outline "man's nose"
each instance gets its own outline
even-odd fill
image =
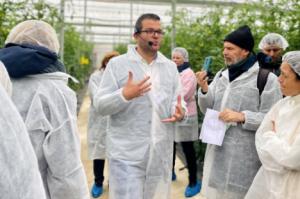
[[[272,49],[269,53],[271,57],[274,57],[275,53]]]

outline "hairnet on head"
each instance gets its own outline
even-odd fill
[[[293,71],[299,75],[300,75],[300,51],[289,51],[291,52],[287,52],[284,56],[283,55],[282,62],[285,62],[289,64],[293,70]]]
[[[9,43],[24,44],[28,44],[42,46],[56,53],[60,52],[59,51],[59,43],[56,32],[55,31],[53,27],[47,23],[43,21],[37,20],[27,20],[16,25],[10,32],[5,42],[5,44]]]
[[[176,52],[180,53],[183,57],[184,58],[184,62],[188,62],[189,61],[189,57],[188,53],[186,49],[182,47],[177,47],[173,49],[172,54]]]
[[[262,50],[267,47],[271,46],[275,46],[280,48],[284,50],[289,46],[288,42],[287,41],[284,37],[279,34],[275,33],[269,33],[263,37],[260,42],[258,47]]]

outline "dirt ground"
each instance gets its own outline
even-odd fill
[[[78,117],[78,123],[80,135],[81,143],[81,156],[84,166],[88,180],[89,190],[92,185],[93,183],[93,176],[92,161],[88,159],[87,150],[87,126],[88,112],[90,104],[90,101],[88,95],[85,95],[84,99],[82,103]],[[179,172],[179,168],[183,167],[183,165],[179,160],[179,158],[176,159],[176,164],[175,168],[176,170],[177,180],[173,182],[172,183],[171,195],[171,199],[184,199],[184,191],[186,186],[188,182],[187,170],[185,169]],[[108,199],[108,195],[107,168],[107,164],[105,167],[105,172],[104,176],[106,177],[104,181],[104,194],[98,199]],[[206,199],[200,194],[196,195],[190,199]]]

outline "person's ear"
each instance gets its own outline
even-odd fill
[[[250,53],[251,52],[245,49],[242,49],[241,53],[243,57],[246,57],[244,58],[248,57],[248,56]]]

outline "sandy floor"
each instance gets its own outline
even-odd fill
[[[82,159],[85,169],[88,180],[88,184],[90,188],[91,187],[93,183],[93,176],[92,161],[89,160],[87,156],[87,142],[86,138],[87,132],[87,126],[88,110],[90,105],[90,101],[87,95],[86,95],[81,106],[78,118],[78,124],[80,133],[81,145],[81,155]],[[177,180],[174,182],[172,182],[171,199],[184,199],[184,191],[187,184],[187,170],[179,171],[179,170],[183,165],[179,160],[179,158],[177,158],[176,165],[175,170],[176,168]],[[104,194],[99,198],[102,199],[108,199],[108,188],[107,177],[104,182]],[[206,199],[199,194],[194,197],[190,198],[193,199]],[[107,171],[105,168],[105,178],[107,175]]]

